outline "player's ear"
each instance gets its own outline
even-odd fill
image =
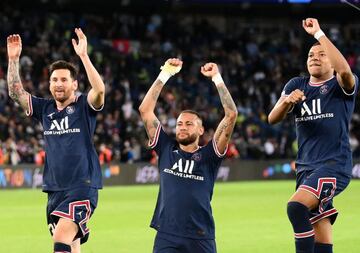
[[[77,90],[78,88],[78,81],[76,80],[73,81],[73,86],[74,90]]]
[[[202,126],[200,126],[199,131],[199,136],[202,136],[204,133],[204,127]]]

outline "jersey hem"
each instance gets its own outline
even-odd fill
[[[165,234],[172,235],[170,236],[175,236],[179,237],[192,239],[199,240],[215,240],[215,236],[205,237],[196,236],[188,235],[184,235],[176,233],[165,231],[161,230],[157,228],[153,225],[150,225],[150,227],[154,229],[158,232]]]
[[[44,192],[56,192],[65,191],[74,190],[74,189],[86,187],[91,188],[98,189],[98,190],[103,188],[103,186],[94,186],[82,184],[78,184],[80,185],[70,186],[72,187],[60,188],[49,188],[43,187],[42,190]]]

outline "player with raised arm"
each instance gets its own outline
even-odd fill
[[[89,233],[87,223],[97,205],[98,195],[98,189],[102,188],[102,176],[99,162],[92,139],[96,124],[96,114],[104,107],[105,86],[99,74],[94,67],[87,53],[87,38],[80,28],[74,29],[79,41],[73,39],[72,43],[76,53],[80,58],[86,71],[91,88],[87,94],[76,95],[78,84],[76,79],[77,71],[74,65],[65,61],[57,61],[50,65],[50,92],[54,98],[48,99],[38,98],[25,91],[21,82],[19,71],[19,60],[22,48],[21,38],[18,34],[10,35],[7,39],[7,48],[9,61],[7,78],[10,97],[23,108],[28,116],[32,116],[42,124],[45,143],[46,158],[43,179],[43,191],[48,193],[47,220],[54,243],[54,252],[69,252],[76,253],[80,252],[80,244],[87,241]]]
[[[332,226],[339,212],[333,206],[333,198],[345,189],[350,182],[352,166],[352,155],[349,142],[349,125],[354,108],[356,95],[358,91],[358,77],[354,75],[344,57],[328,38],[320,28],[317,19],[307,18],[303,23],[303,27],[307,33],[315,37],[319,41],[310,48],[306,65],[311,77],[297,77],[290,80],[283,89],[282,95],[270,113],[268,119],[269,123],[274,124],[284,119],[288,113],[294,114],[296,126],[299,150],[296,161],[296,173],[297,178],[296,191],[288,203],[287,212],[295,234],[296,253],[332,253]]]
[[[160,187],[156,206],[151,225],[157,232],[153,250],[154,253],[212,253],[216,252],[214,221],[210,204],[217,172],[225,154],[235,123],[237,115],[237,109],[230,94],[223,81],[216,64],[208,63],[201,67],[201,73],[207,77],[211,77],[217,88],[225,113],[224,117],[217,128],[212,140],[206,146],[199,146],[199,138],[204,132],[201,118],[197,112],[190,110],[182,111],[177,119],[176,130],[176,141],[169,137],[162,127],[154,112],[155,106],[160,93],[166,82],[171,76],[179,72],[182,66],[182,60],[173,58],[166,61],[160,74],[147,93],[142,102],[139,109],[149,140],[149,146],[155,150],[159,157],[158,165],[160,173]]]

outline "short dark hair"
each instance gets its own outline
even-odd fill
[[[314,43],[313,44],[311,47],[312,47],[316,46],[321,45],[319,41],[317,41]]]
[[[187,113],[195,115],[200,119],[201,122],[202,120],[201,116],[198,112],[191,110],[183,110],[179,115],[183,113]]]
[[[52,63],[49,68],[50,75],[50,77],[53,72],[54,71],[60,69],[66,69],[70,71],[70,75],[73,80],[76,80],[78,72],[78,70],[74,64],[63,60],[59,60]]]

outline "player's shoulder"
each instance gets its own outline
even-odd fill
[[[288,82],[288,84],[299,85],[304,85],[308,83],[309,81],[309,77],[303,76],[299,76],[291,78]]]
[[[304,90],[306,87],[306,85],[309,81],[309,77],[308,77],[296,76],[298,77],[294,77],[289,80],[284,87],[282,94],[283,95],[288,95],[293,91],[297,89],[299,89]]]

